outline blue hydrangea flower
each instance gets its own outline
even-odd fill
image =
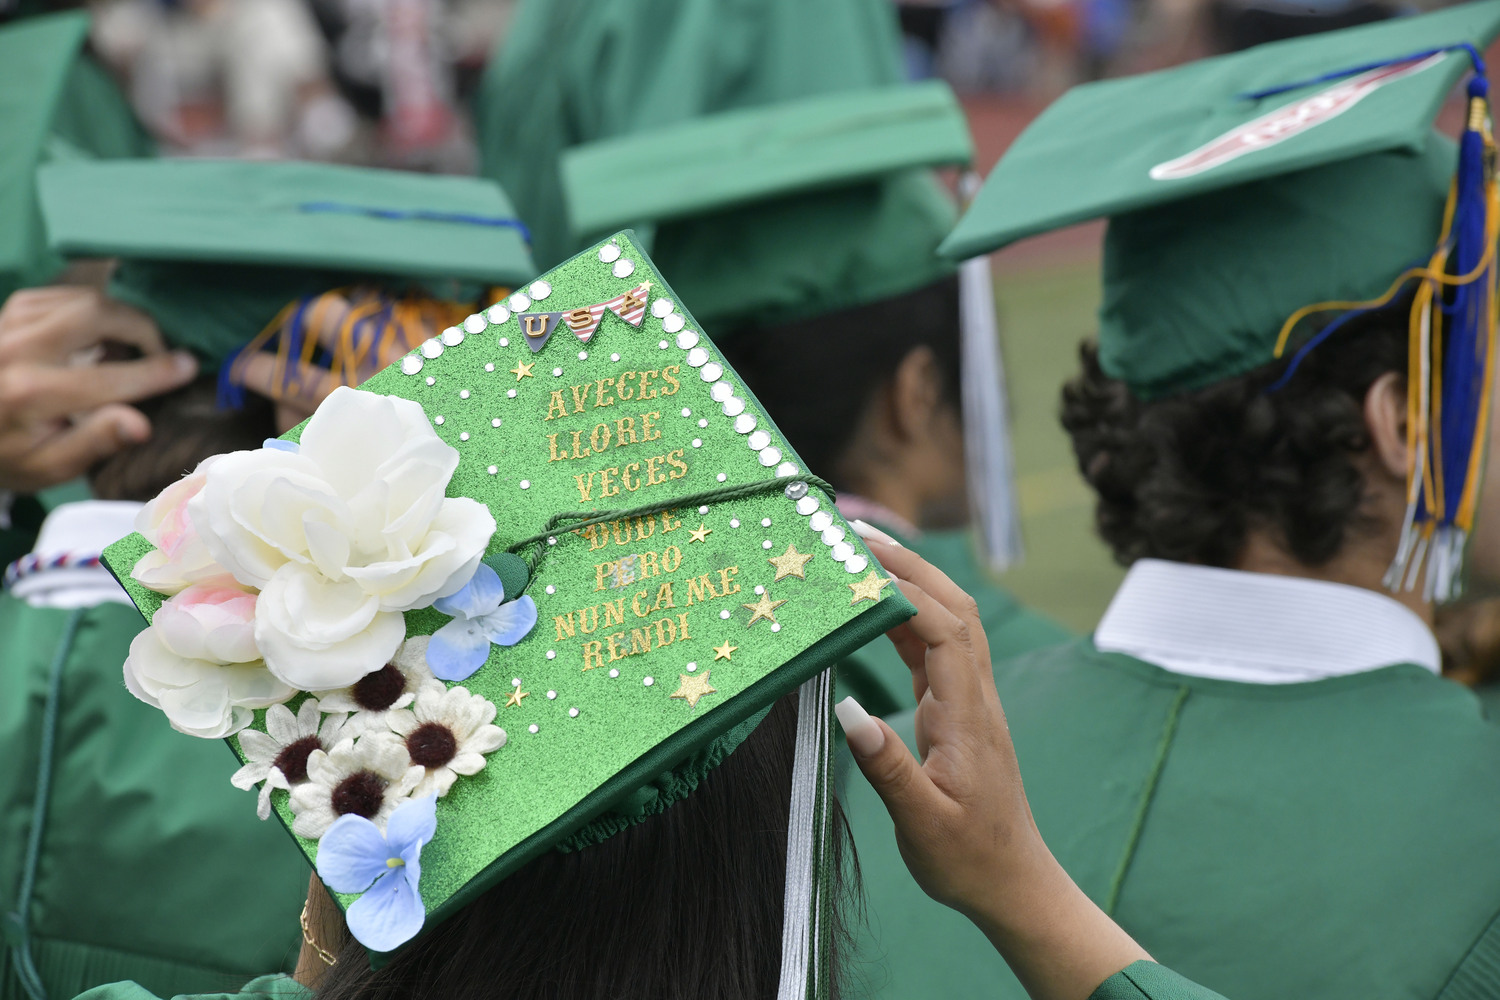
[[[506,602],[503,584],[494,569],[481,563],[470,581],[454,595],[434,601],[433,608],[455,618],[432,635],[426,654],[428,666],[436,677],[445,681],[463,681],[473,674],[488,658],[491,645],[510,646],[522,640],[535,626],[538,617],[535,601],[527,594],[514,601]]]
[[[268,438],[263,441],[263,447],[265,448],[284,451],[292,453],[300,453],[300,446],[295,442],[285,440],[277,438]]]
[[[389,952],[413,938],[424,925],[425,911],[419,892],[421,849],[435,835],[435,796],[406,800],[391,813],[383,834],[372,821],[353,813],[340,816],[324,833],[319,841],[316,867],[320,878],[329,888],[342,893],[363,893],[345,913],[347,925],[354,938],[374,952]]]

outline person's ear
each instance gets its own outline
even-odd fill
[[[908,352],[899,363],[892,377],[891,394],[894,428],[900,436],[908,440],[923,437],[942,402],[941,374],[936,356],[930,347],[921,344]]]
[[[1406,477],[1408,460],[1407,431],[1407,388],[1405,376],[1394,372],[1387,372],[1376,379],[1369,388],[1364,399],[1364,420],[1370,437],[1372,456],[1389,475],[1404,482]]]

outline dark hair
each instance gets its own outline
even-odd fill
[[[228,410],[217,405],[217,379],[205,374],[184,387],[140,403],[138,407],[152,422],[153,433],[148,441],[119,452],[97,464],[90,472],[91,491],[100,499],[149,501],[207,457],[230,451],[260,448],[265,439],[276,435],[273,404],[262,397],[247,392],[243,407]]]
[[[1370,446],[1363,414],[1363,401],[1373,381],[1388,372],[1406,373],[1410,298],[1350,321],[1308,354],[1287,386],[1267,392],[1286,366],[1282,360],[1196,390],[1146,403],[1101,370],[1096,346],[1086,342],[1081,349],[1083,373],[1063,386],[1061,420],[1071,437],[1080,471],[1097,493],[1097,529],[1123,565],[1145,556],[1228,568],[1237,561],[1251,531],[1270,531],[1282,547],[1305,566],[1321,566],[1334,557],[1352,534],[1372,527],[1362,504],[1365,484],[1354,459]]]
[[[796,695],[782,698],[753,733],[684,800],[597,845],[574,853],[553,852],[539,857],[405,949],[386,966],[372,972],[362,947],[350,940],[318,986],[318,1000],[404,1000],[411,997],[440,997],[444,1000],[606,1000],[612,998],[663,1000],[762,1000],[775,995],[779,978],[787,829],[796,724]],[[858,884],[843,814],[836,812],[833,842],[839,886]],[[841,898],[835,891],[833,997],[839,996],[841,958],[849,948]]]
[[[851,485],[840,481],[841,468],[859,422],[877,392],[889,384],[901,361],[922,345],[932,350],[944,377],[945,397],[957,407],[960,389],[959,291],[956,275],[905,294],[838,312],[770,327],[740,327],[715,340],[811,471],[828,479],[839,490]]]

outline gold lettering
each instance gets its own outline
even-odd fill
[[[630,524],[628,519],[624,519],[607,522],[607,526],[612,529],[613,537],[615,544],[623,546],[629,543],[631,539],[631,531]],[[621,529],[622,524],[624,527],[624,533],[622,538]]]
[[[563,396],[561,390],[552,390],[551,397],[548,410],[548,414],[545,420],[549,420],[559,417],[563,417],[567,415],[566,404]]]
[[[663,456],[657,455],[648,459],[646,463],[646,485],[655,485],[668,481],[665,475],[659,475],[658,469],[664,460]]]
[[[657,634],[656,644],[658,648],[671,644],[676,639],[676,627],[670,618],[663,618],[653,623]]]
[[[643,571],[642,574],[642,579],[646,579],[654,575],[658,575],[660,571],[657,564],[657,554],[653,551],[648,550],[642,554]]]
[[[673,470],[669,474],[670,479],[678,479],[684,477],[688,471],[688,465],[681,459],[684,454],[684,449],[677,449],[666,454],[666,459],[669,465],[673,466]]]
[[[620,598],[612,602],[604,602],[604,624],[607,628],[611,624],[623,625],[625,621],[624,616],[624,598]]]
[[[584,403],[588,394],[588,386],[586,385],[575,385],[570,387],[570,391],[573,398],[575,408],[574,413],[581,413],[584,409]]]
[[[611,436],[610,426],[606,423],[601,423],[596,425],[590,434],[589,441],[594,451],[601,454],[609,447]]]
[[[554,616],[554,623],[556,631],[556,641],[561,642],[564,640],[566,631],[566,637],[571,638],[575,636],[575,625],[572,611],[565,616]]]
[[[525,334],[529,338],[535,339],[543,336],[547,333],[548,319],[547,315],[534,314],[521,316]]]
[[[649,617],[650,609],[644,609],[640,603],[641,599],[647,597],[648,591],[643,589],[635,594],[632,598],[632,612],[639,618]]]
[[[678,379],[674,377],[674,373],[680,373],[681,369],[680,365],[666,366],[660,373],[664,381],[670,385],[670,389],[664,388],[660,391],[662,396],[670,396],[676,394],[680,386]]]
[[[638,472],[640,468],[640,463],[629,463],[623,467],[621,479],[622,484],[627,491],[634,492],[638,490],[641,484],[639,478],[632,471]]]
[[[586,478],[580,474],[575,475],[575,480],[581,494],[580,503],[589,503],[594,478],[598,472],[590,472]]]
[[[653,411],[641,415],[642,423],[642,440],[649,441],[660,439],[662,435],[660,429],[655,427],[655,422],[659,420],[661,416],[660,411]]]
[[[654,604],[650,611],[655,612],[665,609],[676,608],[671,581],[664,581],[658,589]]]
[[[705,573],[699,577],[688,579],[688,594],[685,605],[691,607],[695,601],[702,602],[721,596],[714,591],[709,575]]]
[[[609,658],[610,662],[627,657],[629,653],[621,650],[617,645],[617,641],[623,641],[626,635],[622,632],[608,636]]]
[[[655,518],[650,516],[635,518],[635,530],[637,539],[642,540],[651,537],[655,529]]]
[[[592,316],[589,308],[577,308],[566,313],[565,319],[571,329],[576,332],[588,327],[592,321]]]
[[[675,507],[661,512],[662,529],[664,533],[670,532],[679,528],[681,524],[681,520],[670,517],[675,510]]]
[[[574,459],[587,457],[592,454],[589,448],[581,444],[582,431],[576,429],[570,433],[572,433],[572,453],[570,457]]]
[[[577,612],[579,630],[585,634],[591,634],[596,631],[599,625],[598,605],[589,608],[581,609]],[[590,612],[592,615],[592,624],[588,624]]]
[[[584,671],[603,666],[602,645],[601,641],[588,641],[583,644]]]
[[[681,641],[686,641],[691,639],[688,628],[686,613],[681,613],[677,616],[678,622],[678,639]]]
[[[550,457],[548,462],[553,462],[561,460],[566,460],[568,457],[565,450],[561,455],[557,450],[556,441],[557,433],[548,435]]]
[[[739,567],[734,566],[730,567],[719,569],[721,594],[718,596],[726,596],[740,591],[740,585],[736,581],[730,590],[731,577],[738,573]]]
[[[652,649],[649,626],[645,629],[635,628],[631,630],[631,647],[628,655],[637,655],[648,652]]]
[[[605,589],[605,584],[606,578],[611,576],[616,565],[616,561],[609,561],[600,564],[596,564],[596,592]]]
[[[629,400],[633,398],[634,389],[627,395],[627,384],[636,373],[632,371],[626,371],[620,376],[616,383],[616,392],[620,400]]]
[[[680,548],[675,545],[669,545],[662,554],[661,567],[664,572],[671,573],[676,571],[680,566],[682,559],[682,554]]]
[[[596,393],[594,406],[598,407],[613,406],[615,401],[613,396],[609,397],[608,401],[605,401],[605,385],[613,387],[615,379],[611,378],[600,379],[596,383]]]
[[[621,447],[627,444],[633,444],[639,441],[635,428],[635,421],[633,417],[624,417],[615,421],[616,429],[615,433],[616,441],[615,447]],[[628,432],[629,441],[625,440]]]
[[[654,370],[640,372],[641,390],[638,398],[642,400],[656,398],[658,394],[657,389],[651,389],[647,391],[651,377],[660,375],[660,371]]]
[[[618,476],[620,470],[616,467],[609,468],[600,470],[601,480],[601,491],[603,496],[614,496],[619,494],[620,490],[618,486],[613,485],[613,477]]]

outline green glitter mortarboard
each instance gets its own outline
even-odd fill
[[[430,927],[545,850],[583,848],[687,795],[782,695],[801,688],[803,724],[819,734],[796,764],[811,815],[826,823],[829,665],[914,613],[837,513],[832,496],[802,470],[799,459],[630,234],[622,233],[574,258],[425,344],[348,395],[386,394],[414,401],[458,458],[445,496],[479,500],[497,525],[486,550],[511,603],[535,602],[536,627],[494,648],[463,684],[495,705],[508,739],[436,804],[436,834],[422,850],[420,893]],[[141,584],[167,553],[135,534],[110,548],[104,559],[149,620],[164,598]],[[815,886],[820,833],[794,826],[791,852],[798,886]],[[404,613],[406,646],[451,624],[448,614],[424,606]],[[286,445],[245,454],[260,462],[301,462],[317,415],[285,438],[302,444],[297,456],[282,456]],[[261,625],[273,618],[270,583],[256,605],[256,637],[274,672]],[[275,791],[269,803],[289,829],[298,822],[285,791]],[[244,458],[217,458],[199,497],[210,510],[217,470]],[[800,936],[814,933],[811,915],[788,911]],[[315,861],[320,842],[300,836],[298,846]],[[271,709],[255,711],[252,729],[264,730]],[[793,962],[782,975],[817,977]],[[359,669],[382,670],[389,652]],[[423,647],[432,666],[437,639]],[[245,758],[242,736],[229,742]],[[306,496],[302,486],[279,497]]]

